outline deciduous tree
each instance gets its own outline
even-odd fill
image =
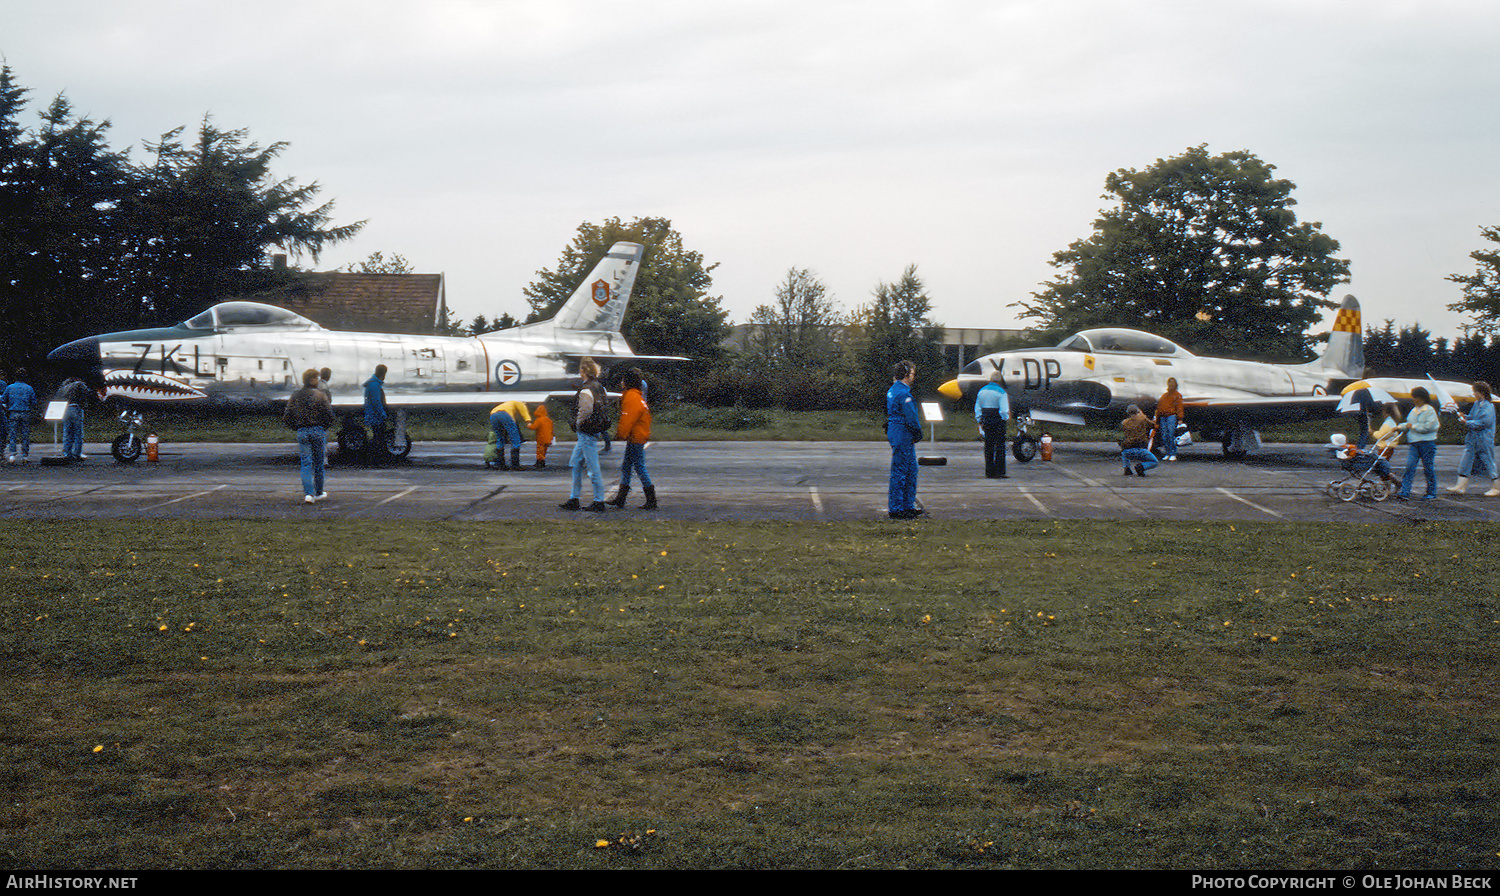
[[[645,248],[621,330],[634,349],[644,354],[682,355],[704,363],[718,359],[726,329],[726,316],[719,297],[709,295],[715,264],[706,264],[701,253],[687,249],[667,218],[646,217],[624,224],[617,218],[607,219],[603,224],[583,223],[553,269],[542,270],[524,292],[531,309],[527,322],[553,317],[581,281],[616,241],[640,242]]]
[[[774,303],[759,305],[749,319],[752,329],[747,348],[751,359],[773,371],[825,369],[837,356],[845,318],[830,298],[822,281],[806,269],[791,268],[776,288]]]
[[[1481,227],[1481,235],[1490,242],[1497,244],[1497,248],[1476,250],[1469,255],[1476,263],[1475,273],[1468,275],[1454,274],[1445,279],[1460,284],[1463,288],[1463,300],[1448,306],[1450,310],[1472,314],[1476,317],[1474,329],[1479,332],[1488,335],[1500,332],[1500,227]]]
[[[1340,245],[1313,222],[1297,222],[1292,181],[1272,177],[1273,166],[1242,150],[1213,156],[1201,145],[1142,170],[1120,169],[1107,176],[1104,197],[1118,202],[1094,222],[1092,235],[1055,254],[1051,264],[1063,271],[1020,305],[1024,316],[1036,319],[1050,336],[1094,326],[1122,326],[1150,330],[1204,353],[1228,353],[1286,360],[1306,356],[1308,330],[1333,303],[1326,298],[1334,286],[1348,279],[1348,261],[1335,257]]]
[[[941,343],[941,326],[931,320],[931,300],[915,266],[910,264],[895,283],[880,282],[874,292],[873,300],[855,311],[852,322],[853,337],[849,342],[855,376],[874,395],[883,396],[890,385],[890,370],[895,361],[912,360],[919,370],[913,389],[918,394],[931,393],[941,381],[943,362]]]

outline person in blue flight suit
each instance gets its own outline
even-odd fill
[[[985,474],[987,478],[1006,478],[1006,432],[1009,413],[1008,396],[1002,383],[1003,373],[997,369],[990,375],[990,382],[979,391],[975,400],[975,416],[984,438]]]
[[[364,394],[364,421],[371,431],[371,441],[367,449],[367,457],[377,460],[383,460],[385,455],[386,425],[388,414],[384,391],[384,383],[388,370],[386,365],[381,364],[376,367],[373,375],[363,384]]]
[[[916,372],[915,364],[907,359],[895,364],[892,369],[893,384],[886,395],[887,414],[886,433],[892,452],[888,497],[888,516],[893,519],[914,519],[925,512],[915,507],[918,469],[914,444],[921,440],[921,423],[911,391]]]

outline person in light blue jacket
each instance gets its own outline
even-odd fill
[[[1008,396],[1003,383],[1003,373],[998,369],[991,373],[990,381],[977,393],[975,401],[975,417],[984,439],[985,474],[987,478],[1007,478],[1005,453],[1009,405]]]
[[[1398,427],[1405,432],[1409,448],[1407,462],[1397,500],[1406,500],[1410,498],[1418,462],[1420,461],[1424,469],[1427,487],[1422,500],[1432,500],[1437,498],[1437,488],[1435,468],[1435,452],[1437,435],[1440,423],[1437,411],[1432,404],[1430,394],[1424,387],[1419,386],[1412,389],[1411,396],[1415,406],[1407,420]]]
[[[1473,385],[1474,402],[1467,415],[1460,412],[1459,417],[1466,427],[1465,448],[1460,464],[1456,484],[1447,490],[1452,493],[1460,494],[1465,493],[1469,476],[1473,473],[1487,474],[1491,482],[1491,489],[1484,494],[1491,497],[1500,496],[1494,452],[1496,429],[1496,413],[1489,384],[1481,381]]]

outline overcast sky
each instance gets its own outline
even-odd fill
[[[321,256],[319,270],[399,252],[421,272],[445,272],[450,306],[464,319],[527,311],[521,291],[539,268],[552,267],[581,222],[652,215],[670,218],[688,246],[718,264],[713,287],[734,320],[743,322],[792,266],[814,270],[846,310],[914,263],[929,288],[937,321],[956,327],[1025,326],[1011,306],[1053,275],[1050,256],[1090,232],[1110,170],[1143,167],[1202,143],[1213,153],[1248,149],[1295,183],[1299,219],[1321,222],[1353,267],[1348,291],[1360,297],[1367,326],[1389,317],[1451,336],[1464,319],[1445,309],[1460,296],[1446,275],[1473,272],[1481,225],[1500,225],[1500,4],[1490,0],[864,0],[636,0],[630,3],[577,0],[307,0],[225,4],[186,0],[0,0],[0,55],[32,94],[26,125],[52,96],[64,91],[79,113],[110,120],[114,148],[134,147],[210,114],[220,129],[245,128],[257,143],[289,142],[276,174],[321,184],[339,223],[369,220],[360,237]]]

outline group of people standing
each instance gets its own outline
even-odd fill
[[[16,369],[10,382],[0,377],[0,445],[4,445],[6,462],[10,464],[29,463],[30,441],[30,429],[37,412],[38,399],[24,369]],[[63,429],[63,457],[69,460],[83,460],[86,456],[83,452],[83,428],[85,407],[96,393],[79,378],[70,376],[58,388],[54,399],[65,403],[62,419]]]
[[[633,368],[624,371],[621,377],[621,412],[615,438],[627,442],[616,496],[607,503],[599,459],[600,440],[606,438],[612,425],[606,392],[599,380],[600,368],[592,358],[586,357],[580,361],[579,372],[584,381],[577,393],[576,412],[573,425],[578,438],[570,458],[571,488],[569,498],[558,507],[562,510],[604,512],[608,506],[625,507],[633,474],[639,478],[646,499],[639,509],[657,510],[656,492],[646,466],[645,446],[650,439],[651,413],[646,398],[646,384],[639,370]],[[586,471],[592,488],[593,502],[584,506],[581,501],[582,481]]]
[[[1151,448],[1152,439],[1156,439],[1162,453],[1162,459],[1174,463],[1177,459],[1177,427],[1184,414],[1184,405],[1176,378],[1168,378],[1166,390],[1157,402],[1154,417],[1148,419],[1138,405],[1128,406],[1126,418],[1121,423],[1122,437],[1119,441],[1123,474],[1143,477],[1160,463]]]
[[[601,512],[609,505],[625,507],[633,476],[638,477],[646,498],[640,509],[657,509],[656,491],[646,466],[645,448],[651,437],[651,411],[646,399],[646,384],[639,370],[632,368],[621,374],[621,413],[615,438],[627,443],[619,487],[614,498],[606,503],[598,447],[613,425],[606,392],[599,380],[600,368],[592,358],[582,358],[579,369],[584,382],[577,393],[577,415],[572,422],[578,438],[570,460],[572,487],[569,499],[560,508]],[[327,432],[335,421],[328,382],[332,371],[305,370],[302,387],[289,398],[283,421],[297,433],[305,502],[312,505],[329,497],[325,489]],[[544,405],[538,405],[534,418],[523,401],[506,401],[491,409],[489,423],[496,440],[498,467],[521,470],[520,455],[521,438],[519,426],[522,421],[536,434],[537,448],[536,469],[544,468],[546,452],[553,440],[552,423]],[[372,432],[372,449],[384,451],[384,433],[389,414],[383,390],[387,367],[381,364],[364,384],[364,420]],[[582,480],[586,471],[593,487],[593,502],[585,507],[580,501]]]

